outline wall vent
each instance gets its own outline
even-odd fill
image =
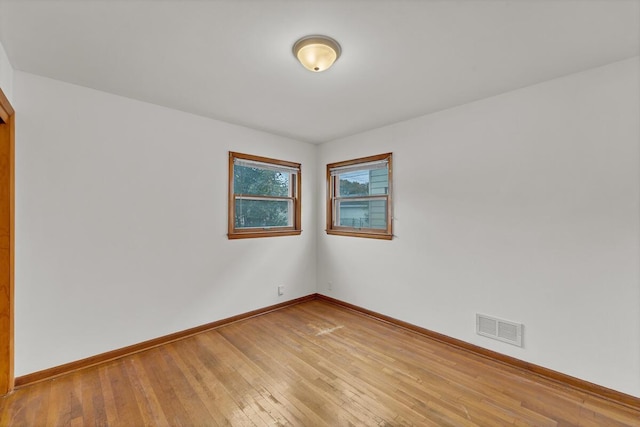
[[[480,314],[476,314],[476,330],[477,334],[488,337],[522,347],[522,335],[523,325],[518,323],[504,320],[493,317]]]

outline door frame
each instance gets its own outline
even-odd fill
[[[15,240],[14,236],[15,200],[15,111],[0,87],[0,396],[10,393],[14,387],[14,254]]]

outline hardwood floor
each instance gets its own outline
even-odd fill
[[[322,300],[313,300],[212,330],[131,356],[21,388],[0,400],[0,426],[23,426],[66,425],[75,426],[212,425],[256,426],[269,425],[322,426],[364,425],[473,426],[529,425],[538,426],[640,426],[640,412],[539,378],[434,341],[418,334],[374,319]]]

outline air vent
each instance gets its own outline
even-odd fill
[[[488,337],[522,347],[522,335],[523,325],[518,323],[504,320],[493,317],[480,314],[476,314],[476,330],[477,334]]]

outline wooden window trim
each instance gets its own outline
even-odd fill
[[[386,153],[377,155],[360,158],[328,164],[326,170],[326,233],[330,235],[336,235],[387,240],[392,240],[393,236],[392,225],[392,166],[392,153]],[[332,168],[342,167],[372,162],[380,161],[383,160],[388,160],[388,190],[386,196],[372,196],[372,198],[379,198],[387,200],[387,229],[362,229],[333,225],[334,215],[334,201],[346,199],[341,197],[334,197],[335,191],[335,180],[332,179],[331,172]]]
[[[301,189],[302,185],[301,170],[301,164],[297,163],[248,154],[233,152],[229,151],[228,208],[228,239],[258,238],[265,237],[290,236],[300,235],[302,231],[301,226]],[[275,196],[266,197],[257,195],[248,197],[290,200],[293,202],[293,226],[289,227],[278,227],[273,229],[257,228],[235,229],[235,195],[233,187],[234,177],[234,159],[239,159],[264,163],[291,168],[297,168],[298,172],[294,174],[295,178],[292,184],[292,196],[287,197]]]

